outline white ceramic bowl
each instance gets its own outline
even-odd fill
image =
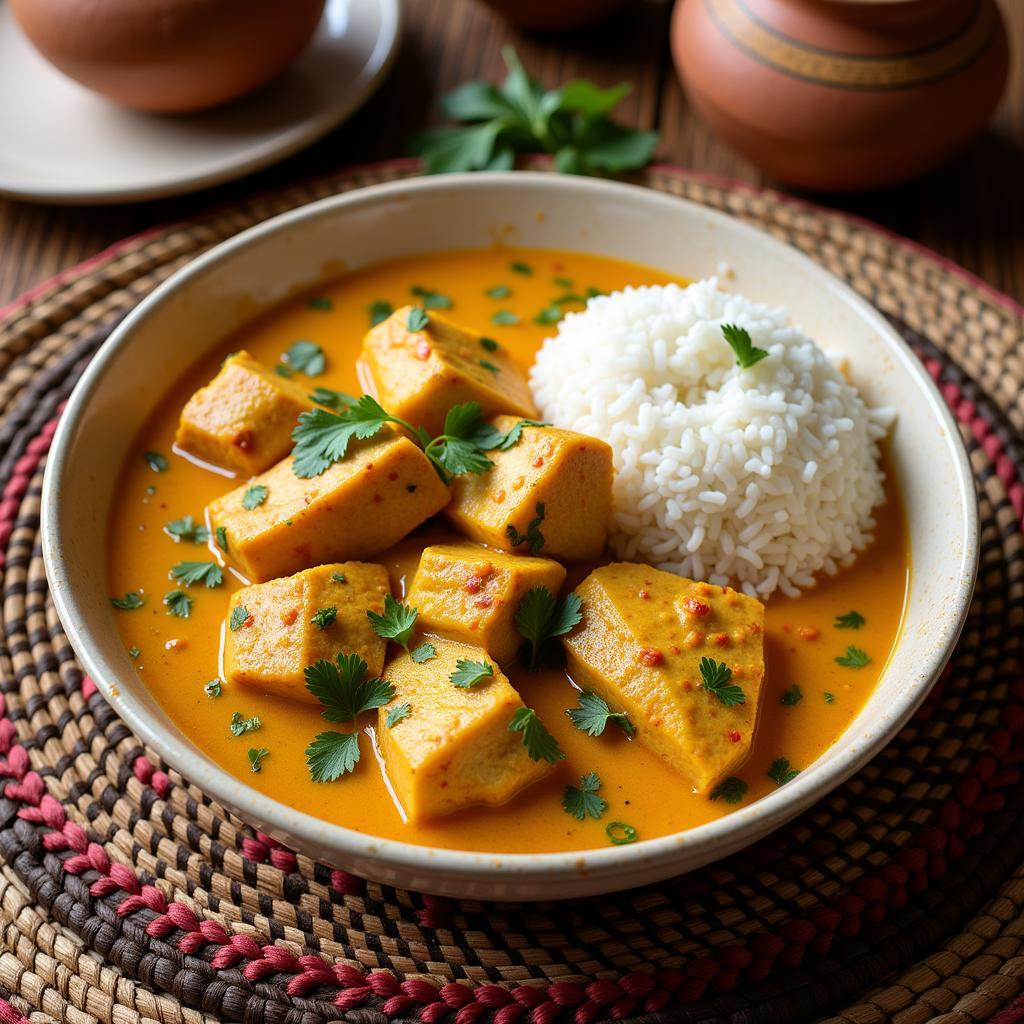
[[[850,776],[890,740],[927,694],[951,652],[968,609],[977,565],[977,507],[971,471],[953,418],[919,362],[881,316],[839,281],[797,251],[728,216],[639,187],[579,178],[527,173],[493,173],[408,180],[329,198],[275,218],[221,244],[170,278],[132,312],[105,343],[77,385],[57,431],[46,471],[42,509],[43,553],[55,603],[72,645],[96,684],[134,732],[210,796],[291,847],[362,876],[392,885],[456,896],[508,899],[562,898],[616,890],[676,875],[738,850],[780,826]],[[214,763],[167,718],[134,670],[120,640],[107,597],[106,526],[117,475],[132,439],[166,386],[242,321],[347,269],[415,253],[490,245],[498,238],[525,245],[586,251],[648,264],[692,278],[712,274],[725,262],[736,272],[729,285],[762,302],[787,306],[798,323],[828,348],[849,355],[853,378],[871,405],[893,406],[900,413],[891,447],[910,522],[913,569],[905,626],[897,649],[870,700],[839,742],[784,788],[698,829],[630,845],[572,853],[502,855],[444,851],[364,835],[312,817],[264,796]]]

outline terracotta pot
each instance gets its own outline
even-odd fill
[[[542,32],[548,31],[555,32],[583,27],[604,19],[626,6],[629,0],[483,0],[486,4],[500,14],[510,23],[520,28]]]
[[[240,97],[280,74],[305,46],[320,20],[325,0],[11,0],[11,9],[29,40],[50,63],[80,84],[126,106],[149,111],[182,112],[203,109]]]
[[[673,13],[671,43],[676,69],[696,111],[732,146],[774,178],[811,189],[848,190],[884,187],[916,176],[947,160],[985,126],[1001,95],[1009,65],[1005,27],[993,0],[679,0]]]

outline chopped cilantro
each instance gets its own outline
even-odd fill
[[[262,763],[265,758],[269,756],[270,752],[267,748],[248,748],[247,755],[252,773],[259,773],[262,768]]]
[[[496,375],[500,372],[500,367],[485,359],[479,359],[479,365],[486,370]]]
[[[240,605],[233,608],[230,614],[229,625],[231,631],[236,631],[244,625],[248,620],[250,616],[248,611],[244,606]]]
[[[732,682],[732,670],[725,663],[719,662],[707,657],[702,657],[699,666],[702,687],[727,707],[745,704],[745,694],[740,686]]]
[[[506,527],[506,533],[512,546],[517,547],[527,544],[531,555],[538,555],[544,546],[545,539],[539,528],[545,517],[545,504],[539,501],[535,507],[535,516],[528,524],[526,534],[521,534],[513,524],[509,523]]]
[[[492,353],[497,351],[499,347],[499,343],[494,339],[482,335],[479,340],[479,344],[487,351]]]
[[[170,578],[187,586],[202,583],[209,588],[218,587],[223,581],[223,570],[213,561],[183,561],[172,567],[169,574]]]
[[[223,552],[227,553],[228,549],[228,543],[226,529],[224,526],[219,526],[215,528],[215,536],[217,545]]]
[[[331,581],[335,583],[341,584],[345,584],[347,581],[347,577],[342,573],[337,571],[331,572]]]
[[[342,411],[356,402],[356,398],[348,393],[325,387],[316,387],[308,396],[311,401],[338,412]]]
[[[283,358],[292,371],[304,373],[308,376],[318,376],[324,373],[326,368],[326,360],[321,346],[309,340],[296,340],[289,347]]]
[[[140,656],[141,652],[138,647],[133,645],[129,648],[127,653],[131,659],[135,660]]]
[[[190,617],[193,604],[192,598],[181,590],[176,589],[165,594],[163,598],[163,603],[168,609],[167,614],[186,619]]]
[[[407,330],[411,333],[417,333],[425,331],[429,325],[430,319],[424,308],[417,306],[411,308],[407,317]]]
[[[580,777],[578,786],[567,785],[564,791],[561,805],[564,810],[579,821],[585,820],[588,815],[595,820],[600,819],[607,809],[608,805],[606,801],[597,795],[602,783],[596,772],[592,772]]]
[[[478,662],[467,659],[458,659],[455,670],[449,677],[449,681],[457,688],[469,689],[486,679],[494,676],[493,666],[487,662]]]
[[[485,294],[490,298],[497,300],[508,298],[511,294],[511,290],[509,286],[505,284],[499,284],[486,289]]]
[[[866,623],[866,619],[856,609],[835,617],[834,627],[838,629],[849,629],[858,630]]]
[[[413,286],[410,290],[412,294],[420,299],[425,309],[448,309],[452,307],[453,301],[450,296],[421,286]]]
[[[608,838],[613,845],[627,845],[636,841],[638,837],[637,830],[632,826],[626,823],[619,821],[615,821],[609,823],[606,827],[606,834]]]
[[[554,638],[568,634],[581,620],[582,600],[572,591],[558,602],[545,586],[531,588],[523,597],[516,612],[515,621],[517,629],[530,646],[529,668],[535,668],[544,646]]]
[[[790,782],[798,776],[799,770],[791,768],[790,762],[787,758],[781,757],[773,761],[767,773],[767,777],[780,786]]]
[[[721,798],[728,803],[739,803],[744,797],[748,789],[747,782],[730,775],[711,791],[709,798],[712,802]]]
[[[110,597],[111,605],[120,610],[134,610],[139,608],[145,603],[141,591],[126,592],[123,597]]]
[[[333,663],[322,658],[305,669],[305,684],[307,689],[323,706],[322,717],[332,723],[345,723],[353,721],[360,713],[377,708],[389,702],[394,697],[394,689],[392,685],[376,677],[366,678],[368,664],[356,653],[339,653]]]
[[[389,318],[394,311],[391,303],[385,300],[378,299],[373,301],[368,308],[369,321],[371,326],[376,326]]]
[[[410,652],[410,656],[415,663],[421,664],[433,658],[436,654],[436,649],[432,643],[425,642],[414,650]]]
[[[230,723],[230,731],[233,736],[238,737],[250,732],[258,731],[262,725],[261,720],[257,714],[247,719],[237,709],[232,715]]]
[[[723,324],[721,328],[723,336],[734,352],[738,366],[743,369],[750,368],[770,354],[766,350],[753,346],[750,335],[744,328],[729,324]]]
[[[386,594],[384,600],[384,609],[383,614],[370,610],[365,613],[375,633],[379,636],[393,641],[407,650],[418,614],[417,610],[394,599],[390,594]]]
[[[828,691],[824,691],[824,699],[825,703],[830,704],[834,703],[835,699],[834,694]]]
[[[491,322],[497,326],[513,326],[520,323],[520,318],[516,313],[506,310],[499,310],[491,315]]]
[[[508,726],[509,731],[522,732],[524,745],[530,758],[535,761],[543,760],[549,763],[556,763],[564,759],[565,755],[554,738],[548,731],[533,709],[521,707],[513,715]]]
[[[387,713],[385,719],[385,724],[388,729],[392,728],[411,714],[412,708],[410,703],[404,703],[390,708]]]
[[[204,686],[204,693],[211,698],[217,698],[221,696],[223,687],[222,682],[219,678],[215,678],[208,681]]]
[[[790,707],[794,706],[800,702],[803,698],[802,690],[799,685],[794,683],[780,696],[780,704]]]
[[[208,531],[206,527],[196,522],[190,514],[169,522],[164,526],[164,531],[177,543],[184,540],[196,543],[205,543],[208,538]]]
[[[325,630],[336,621],[337,613],[337,608],[333,606],[318,609],[312,617],[310,621],[321,630]]]
[[[515,273],[525,276],[531,276],[533,273],[533,267],[522,261],[517,261],[510,262],[509,267]]]
[[[563,288],[571,288],[574,286],[574,282],[570,278],[563,276],[555,276],[550,280],[555,284]]]
[[[166,457],[155,451],[148,451],[144,453],[144,458],[150,469],[155,472],[160,473],[165,472],[169,467],[169,463]]]
[[[556,304],[550,304],[540,310],[538,314],[534,317],[534,323],[544,326],[555,324],[561,319],[563,314],[561,308]]]
[[[242,502],[242,507],[247,510],[252,510],[263,504],[266,500],[270,490],[264,485],[256,484],[247,488],[243,495]]]
[[[568,709],[566,713],[575,727],[593,737],[602,735],[608,723],[613,722],[629,737],[635,736],[636,730],[625,712],[612,712],[604,699],[591,691],[583,691],[578,698],[578,707]]]
[[[306,762],[313,782],[331,782],[352,771],[360,760],[359,733],[344,733],[333,731],[326,731],[318,734],[305,750]]]
[[[846,650],[845,654],[834,659],[836,663],[842,666],[850,668],[859,669],[864,667],[872,661],[871,657],[862,649],[853,645],[849,645]]]
[[[286,364],[280,362],[275,364],[274,369],[275,374],[284,378],[291,378],[294,374],[294,370]]]

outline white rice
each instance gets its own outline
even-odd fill
[[[739,295],[722,292],[714,278],[682,288],[676,285],[632,288],[590,300],[585,311],[568,314],[559,324],[556,336],[545,340],[531,372],[531,388],[545,421],[605,439],[614,449],[615,478],[612,547],[619,558],[650,563],[688,577],[736,587],[763,598],[778,590],[791,595],[814,584],[816,572],[836,573],[873,539],[872,509],[884,499],[878,444],[893,416],[890,410],[871,410],[814,341],[789,324],[786,310],[759,305]],[[739,324],[769,355],[747,370],[740,369],[720,325]]]

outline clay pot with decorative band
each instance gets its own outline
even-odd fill
[[[1006,30],[994,0],[678,0],[672,19],[671,43],[675,66],[694,109],[729,144],[775,179],[811,189],[840,191],[879,188],[913,178],[943,163],[983,129],[1002,94],[1009,66]]]

